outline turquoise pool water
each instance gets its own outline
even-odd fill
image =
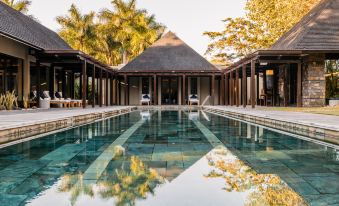
[[[41,206],[51,205],[66,206],[72,205],[85,206],[124,205],[151,206],[173,205],[178,206],[265,205],[339,205],[339,152],[334,149],[245,123],[199,111],[136,111],[131,113],[47,136],[0,149],[0,206],[24,205]]]

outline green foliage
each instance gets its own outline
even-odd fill
[[[220,59],[226,63],[245,56],[255,51],[255,50],[268,48],[285,33],[290,29],[308,12],[321,0],[248,0],[245,8],[246,12],[245,17],[231,18],[224,19],[225,25],[224,30],[219,32],[205,32],[204,35],[207,35],[211,40],[206,53],[214,59]]]
[[[8,5],[16,10],[17,10],[23,13],[27,13],[28,12],[28,8],[31,4],[31,1],[29,0],[17,0],[19,1],[11,0],[0,0],[1,1]]]
[[[62,27],[59,33],[61,37],[75,49],[82,51],[93,56],[109,65],[117,65],[122,63],[124,58],[127,60],[131,59],[138,55],[159,38],[166,27],[156,22],[154,16],[149,14],[144,10],[136,9],[136,0],[123,1],[123,0],[112,0],[113,10],[108,9],[104,9],[98,14],[91,12],[88,14],[82,14],[75,5],[72,5],[67,16],[61,16],[57,17],[57,21]]]

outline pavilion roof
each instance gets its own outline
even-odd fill
[[[154,43],[151,47],[147,49],[141,54],[129,63],[122,68],[119,72],[170,72],[168,71],[177,72],[185,71],[198,72],[208,72],[219,71],[218,69],[204,58],[190,47],[172,32],[168,32],[164,36]]]
[[[0,1],[0,35],[8,37],[28,45],[34,48],[46,50],[70,50],[71,48],[58,34],[42,25],[30,17],[25,15],[20,12],[15,10],[4,3]]]
[[[339,0],[323,0],[317,5],[306,15],[291,29],[280,38],[269,50],[302,50],[313,51],[320,50],[324,51],[333,50],[339,50]]]

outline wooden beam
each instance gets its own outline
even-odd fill
[[[153,77],[153,93],[154,91],[153,97],[154,95],[153,99],[154,105],[157,105],[158,104],[157,99],[158,101],[157,92],[157,77],[155,74]]]
[[[108,100],[109,94],[108,96],[109,82],[108,75],[109,75],[107,71],[106,72],[106,76],[105,81],[106,85],[105,90],[105,106],[108,106],[109,98]]]
[[[211,78],[211,99],[212,105],[215,105],[215,101],[214,103],[215,97],[215,75],[212,75]]]
[[[230,94],[229,89],[229,73],[226,73],[225,76],[225,93],[226,91],[225,96],[225,105],[227,105],[227,107],[230,103],[229,99],[230,97],[229,92]]]
[[[238,69],[234,72],[236,72],[235,89],[235,97],[236,105],[238,108],[240,104],[240,100],[239,97],[240,99],[239,90],[239,69]]]
[[[246,108],[247,104],[247,78],[246,65],[243,65],[242,70],[242,93],[243,103],[243,107]]]
[[[300,63],[298,63],[297,68],[298,66],[297,71],[297,107],[302,107],[302,64]]]
[[[102,82],[103,73],[102,68],[100,68],[99,81],[99,106],[102,107],[103,105],[103,80]]]
[[[259,102],[259,96],[260,94],[259,91],[260,93],[259,88],[259,75],[260,77],[259,73],[259,71],[256,76],[256,101],[258,106]]]
[[[255,98],[256,98],[255,95],[255,61],[252,60],[251,63],[251,77],[250,81],[251,101],[252,108],[255,108],[255,101],[256,103]]]
[[[86,93],[87,89],[86,90],[87,86],[87,63],[85,59],[82,63],[82,75],[83,79],[82,83],[83,81],[82,92],[82,104],[83,108],[86,108],[87,92]]]
[[[96,88],[95,84],[96,72],[96,67],[97,66],[93,65],[92,78],[92,106],[94,109],[95,105]]]

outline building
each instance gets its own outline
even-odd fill
[[[339,0],[323,0],[289,31],[285,34],[270,48],[266,50],[259,50],[236,63],[224,71],[226,83],[226,99],[225,101],[227,105],[243,105],[245,108],[249,103],[252,107],[260,103],[271,106],[296,106],[300,107],[325,106],[326,83],[325,76],[325,62],[328,60],[339,60]]]
[[[108,66],[81,52],[74,50],[54,32],[45,27],[31,18],[13,9],[0,1],[0,93],[4,93],[7,91],[15,91],[18,96],[18,100],[22,101],[24,96],[29,98],[34,90],[39,94],[43,91],[49,91],[53,98],[56,91],[60,91],[65,98],[82,98],[85,107],[87,102],[89,102],[94,105],[97,103],[101,104],[113,104],[113,91],[109,85],[113,85],[115,72]],[[92,82],[92,77],[94,80],[92,85],[94,93],[89,92],[86,85]]]
[[[221,98],[219,94],[221,86],[220,78],[221,74],[220,70],[210,63],[186,44],[171,31],[164,35],[149,48],[140,55],[119,70],[118,74],[120,78],[121,84],[119,84],[119,103],[125,105],[139,105],[142,94],[150,94],[152,105],[187,105],[190,95],[197,95],[200,105],[205,101],[208,104],[220,104]]]

